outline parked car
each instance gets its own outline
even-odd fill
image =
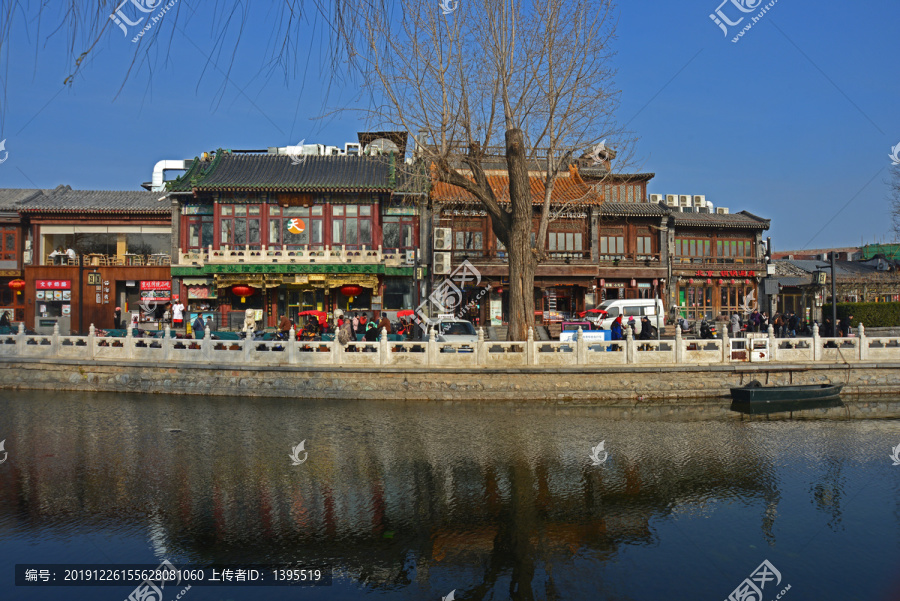
[[[476,330],[471,322],[453,317],[449,317],[441,316],[433,327],[435,328],[436,341],[440,342],[463,343],[468,343],[462,350],[474,350],[474,344],[478,341],[478,336]]]
[[[588,317],[598,329],[608,330],[617,316],[622,315],[623,326],[627,325],[629,318],[633,317],[635,321],[635,330],[638,335],[641,330],[641,318],[646,315],[653,326],[662,332],[665,322],[662,299],[612,299],[603,302],[598,308],[604,312],[596,313],[596,317]]]

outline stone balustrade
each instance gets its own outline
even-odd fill
[[[233,248],[226,246],[215,250],[211,245],[206,249],[184,251],[179,248],[178,265],[185,266],[202,266],[206,264],[223,265],[244,263],[249,264],[308,264],[312,263],[327,264],[384,264],[388,266],[400,266],[405,264],[405,254],[397,252],[383,252],[381,245],[372,250],[364,246],[360,249],[348,249],[344,246],[337,248],[327,246],[323,249],[271,249],[264,246],[254,249],[247,246],[243,248]]]
[[[747,338],[730,339],[726,331],[720,340],[685,339],[677,329],[675,339],[651,340],[634,340],[629,329],[627,338],[619,341],[586,341],[580,330],[575,341],[535,341],[531,330],[526,341],[502,342],[485,340],[479,328],[477,342],[437,342],[433,331],[426,341],[389,342],[384,332],[377,342],[349,342],[345,347],[336,342],[297,341],[293,331],[288,341],[214,340],[208,328],[201,340],[175,339],[167,327],[164,338],[133,338],[131,328],[123,339],[97,336],[92,325],[88,336],[60,336],[57,325],[51,335],[28,335],[21,324],[17,334],[0,335],[0,356],[47,359],[123,360],[143,364],[171,361],[201,365],[205,364],[323,366],[374,366],[460,368],[483,367],[489,368],[601,366],[655,366],[737,364],[742,362],[796,364],[809,363],[900,362],[900,337],[867,337],[863,325],[858,326],[858,336],[847,338],[821,338],[816,327],[811,338],[776,339],[773,330]]]

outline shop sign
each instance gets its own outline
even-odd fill
[[[92,286],[101,286],[102,280],[101,274],[97,272],[92,272],[87,274],[87,285]]]
[[[56,290],[71,289],[71,280],[35,280],[35,288],[38,290]]]
[[[602,287],[607,288],[624,288],[626,287],[624,282],[605,282],[604,286]]]
[[[387,207],[383,210],[385,215],[402,216],[413,216],[417,215],[417,209],[414,207]]]
[[[167,290],[171,291],[171,281],[140,281],[140,291],[146,291]]]
[[[213,215],[213,205],[187,205],[182,208],[182,213],[185,215]]]
[[[698,277],[726,277],[730,278],[747,277],[756,277],[756,272],[752,270],[730,270],[717,272],[711,271],[698,270],[695,275]]]
[[[651,284],[649,283],[638,283],[637,286],[637,288],[647,289],[651,288]]]

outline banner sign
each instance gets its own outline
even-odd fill
[[[54,290],[71,289],[71,280],[35,280],[35,286],[37,290]]]
[[[163,290],[167,290],[171,291],[171,281],[140,281],[140,291]]]

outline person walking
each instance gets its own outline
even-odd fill
[[[392,325],[388,317],[386,312],[383,312],[381,319],[378,324],[378,328],[379,336],[382,330],[386,330],[387,334],[392,334]]]
[[[750,315],[749,320],[750,328],[752,332],[760,332],[761,318],[760,314],[757,309],[753,309]]]
[[[616,340],[622,340],[623,336],[622,316],[619,314],[611,325],[611,339],[615,341]]]
[[[354,312],[351,321],[351,327],[354,339],[355,340],[359,332],[360,322],[359,316],[357,312]]]
[[[172,305],[173,325],[174,328],[179,329],[184,326],[183,322],[184,318],[183,317],[185,307],[180,301],[177,296],[174,299],[174,304]]]
[[[790,317],[788,321],[789,337],[794,338],[796,337],[799,324],[799,319],[797,315],[793,312],[791,312]]]
[[[279,325],[279,329],[286,339],[289,335],[291,327],[291,321],[286,314],[283,314],[280,319]]]
[[[853,317],[851,314],[840,319],[839,323],[840,337],[848,337],[850,334],[851,324]]]
[[[202,314],[198,314],[192,325],[195,340],[196,339],[203,339],[205,332],[205,323]]]

